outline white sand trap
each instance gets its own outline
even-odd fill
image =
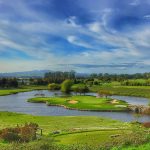
[[[67,103],[73,104],[77,104],[79,102],[75,100],[71,100]]]
[[[115,99],[110,102],[113,104],[118,104],[119,102],[119,101]]]
[[[115,107],[122,107],[123,108],[127,106],[123,105],[115,105]]]

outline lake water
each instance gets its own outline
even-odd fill
[[[50,106],[45,105],[47,104],[31,103],[27,102],[28,99],[34,97],[36,93],[37,94],[45,94],[45,96],[50,96],[61,95],[61,92],[53,92],[45,90],[41,90],[43,91],[34,91],[21,93],[5,96],[0,96],[0,111],[4,111],[17,112],[22,113],[35,115],[42,116],[100,116],[110,118],[127,122],[134,121],[138,119],[138,121],[144,122],[145,121],[150,121],[150,116],[145,115],[137,118],[135,116],[133,113],[123,112],[99,112],[85,111],[69,110],[62,107]],[[113,96],[113,98],[123,100],[125,100],[131,104],[138,104],[147,105],[148,103],[148,99],[144,98],[131,97],[127,96]],[[96,93],[88,93],[91,95],[96,95]]]

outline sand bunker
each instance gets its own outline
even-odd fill
[[[73,104],[77,104],[79,102],[75,100],[71,100],[67,103]]]
[[[127,106],[121,105],[115,105],[115,107],[125,107]]]
[[[113,104],[118,104],[119,102],[119,101],[115,99],[110,102]]]

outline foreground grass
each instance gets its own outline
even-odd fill
[[[57,144],[62,145],[68,145],[74,144],[79,141],[83,141],[79,144],[83,144],[87,142],[97,145],[102,142],[109,140],[111,135],[120,133],[124,130],[130,129],[131,125],[127,123],[123,123],[119,121],[97,117],[81,116],[70,116],[66,117],[58,116],[57,117],[51,116],[45,116],[47,117],[41,116],[36,116],[20,114],[16,113],[4,112],[0,112],[0,129],[2,129],[8,127],[14,127],[17,125],[23,125],[24,123],[31,122],[37,123],[43,130],[43,133],[46,138],[53,137]],[[7,149],[11,145],[7,143],[3,143],[1,140],[0,144],[0,148],[3,147]],[[61,133],[56,135],[52,133],[55,131],[59,131]],[[92,141],[90,140],[93,139]]]
[[[132,146],[124,148],[114,148],[111,150],[150,150],[150,143],[146,143],[148,144],[144,144],[139,146]]]
[[[27,92],[35,90],[46,90],[47,88],[47,86],[25,86],[15,89],[1,89],[0,92],[0,96],[11,95],[12,94],[16,94],[22,92]]]
[[[31,122],[37,123],[43,130],[43,132],[46,136],[54,131],[59,130],[63,133],[69,132],[73,130],[75,128],[79,128],[86,129],[90,128],[94,129],[101,128],[119,128],[126,127],[127,124],[122,122],[109,119],[102,118],[98,117],[82,116],[35,116],[22,114],[6,112],[0,112],[0,129],[2,129],[8,127],[13,127],[17,125],[23,125],[24,123]]]
[[[137,146],[132,146],[119,148],[114,148],[111,150],[150,150],[150,142],[145,144]]]
[[[123,101],[119,100],[115,100],[115,101],[109,98],[110,99],[102,98],[97,98],[94,96],[72,96],[68,97],[39,97],[33,98],[28,100],[28,102],[39,103],[43,103],[43,102],[50,106],[53,105],[60,106],[64,106],[65,108],[81,110],[89,110],[106,111],[123,111],[127,110],[127,103]]]
[[[3,150],[59,150],[103,150],[100,148],[104,143],[106,147],[108,145],[105,143],[109,143],[113,140],[117,141],[110,136],[114,135],[112,136],[120,134],[118,135],[124,136],[127,140],[130,138],[130,134],[127,138],[126,135],[127,134],[131,132],[135,133],[132,131],[133,125],[129,123],[122,123],[122,122],[104,118],[96,117],[92,117],[86,116],[88,117],[80,116],[72,116],[68,117],[60,116],[52,117],[54,116],[45,116],[47,117],[40,116],[36,116],[20,114],[7,112],[0,112],[0,129],[2,129],[8,127],[14,127],[18,124],[19,125],[23,125],[24,123],[31,122],[37,123],[43,130],[44,137],[40,140],[35,141],[27,143],[19,144],[9,144],[2,141],[0,141],[0,149]],[[122,150],[122,149],[126,150],[131,150],[132,148],[135,150],[148,150],[150,147],[149,143],[145,144],[143,143],[144,145],[133,147],[127,145],[128,147],[124,146],[120,148],[113,148],[113,150]],[[59,134],[53,134],[54,131],[58,131],[61,133]],[[142,131],[142,135],[140,132],[138,139],[144,135]],[[124,137],[123,139],[118,142],[124,141]],[[111,147],[115,146],[116,145],[111,145]]]

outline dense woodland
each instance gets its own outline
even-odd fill
[[[16,78],[0,78],[0,88],[10,88],[8,87],[17,88],[18,86],[18,82]]]

